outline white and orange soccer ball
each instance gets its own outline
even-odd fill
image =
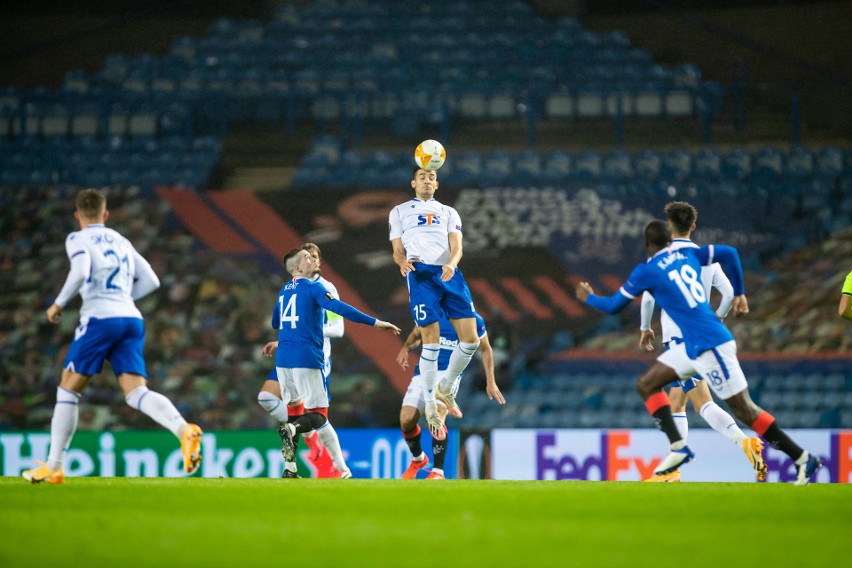
[[[414,156],[416,164],[421,168],[426,170],[433,171],[437,170],[444,165],[446,157],[446,151],[441,143],[431,138],[420,143],[416,148]]]

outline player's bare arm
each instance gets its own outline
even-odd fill
[[[486,379],[486,390],[489,400],[495,400],[502,405],[506,403],[505,399],[496,383],[494,369],[493,350],[487,333],[480,338],[479,352],[481,355],[481,360],[485,371]]]
[[[409,365],[408,358],[409,353],[421,344],[421,339],[420,328],[416,326],[406,339],[396,358],[396,362],[401,366],[403,370],[407,369]]]
[[[576,296],[580,301],[585,302],[588,296],[594,293],[593,289],[588,282],[581,282],[576,289]]]
[[[381,330],[390,332],[394,335],[399,335],[401,332],[400,328],[391,323],[377,319],[374,326]]]
[[[416,270],[413,262],[407,258],[406,251],[402,243],[402,238],[396,238],[391,241],[393,252],[393,257],[394,261],[399,267],[403,277],[407,276],[408,273]]]
[[[264,345],[261,352],[262,356],[267,357],[272,357],[275,353],[278,347],[278,341],[273,341]]]
[[[441,279],[445,282],[449,281],[453,276],[463,253],[462,250],[462,234],[457,232],[455,233],[450,233],[448,237],[450,248],[450,259],[448,263],[442,266],[442,274]]]
[[[641,330],[640,333],[639,348],[648,351],[654,351],[655,347],[654,348],[653,342],[655,338],[655,332],[651,329],[646,330]]]
[[[46,316],[49,322],[54,324],[58,324],[60,322],[63,309],[62,307],[54,303],[46,311]]]
[[[848,320],[852,320],[852,296],[845,294],[841,296],[838,307],[838,315]]]

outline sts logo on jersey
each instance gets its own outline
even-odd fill
[[[441,225],[440,220],[437,214],[429,213],[428,214],[418,215],[418,226],[424,225],[428,226],[435,225]]]

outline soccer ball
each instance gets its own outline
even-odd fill
[[[416,164],[421,168],[426,170],[433,171],[437,170],[444,165],[446,157],[446,152],[441,143],[435,140],[429,139],[420,143],[416,148],[414,156]]]

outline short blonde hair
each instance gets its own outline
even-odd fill
[[[101,217],[106,209],[106,197],[101,191],[94,189],[85,189],[80,192],[76,199],[76,208],[80,215],[88,219],[97,219]]]

